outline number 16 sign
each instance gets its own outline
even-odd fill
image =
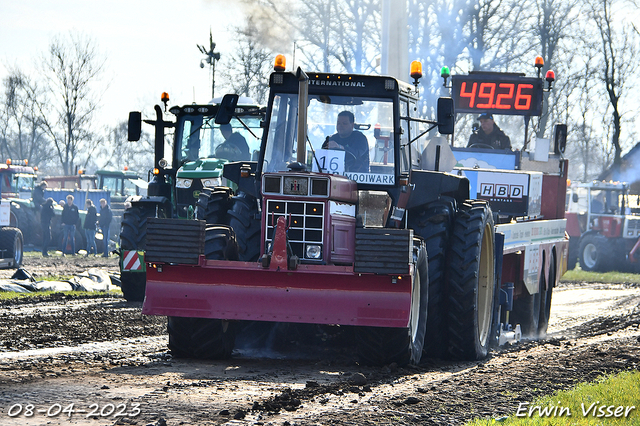
[[[340,150],[318,149],[315,152],[317,160],[312,162],[312,171],[333,174],[337,174],[344,175],[345,155],[345,151]],[[318,162],[321,169],[322,170],[318,170]]]

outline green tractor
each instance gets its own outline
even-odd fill
[[[222,176],[223,164],[236,161],[247,161],[257,158],[262,134],[262,123],[266,110],[248,98],[241,98],[236,95],[227,95],[235,105],[230,108],[221,108],[221,99],[215,99],[209,104],[196,104],[171,107],[167,113],[168,96],[162,98],[166,108],[155,105],[156,120],[142,120],[141,112],[131,112],[129,116],[129,141],[140,140],[142,121],[155,127],[154,149],[155,153],[153,175],[148,185],[146,196],[133,198],[130,207],[125,210],[122,217],[120,239],[120,250],[121,288],[127,301],[143,301],[145,293],[146,279],[144,257],[147,241],[147,219],[152,218],[167,218],[196,219],[196,205],[220,207],[220,203],[210,203],[210,199],[227,198],[234,185]],[[200,207],[198,220],[207,217],[214,224],[216,212]],[[172,136],[172,156],[165,159],[164,151],[166,138]],[[227,124],[219,125],[216,118],[221,116]],[[165,120],[165,116],[173,116],[173,120]]]

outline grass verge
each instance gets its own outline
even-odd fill
[[[566,272],[561,279],[562,282],[587,282],[610,283],[620,284],[623,283],[640,283],[640,274],[617,272],[613,271],[604,273],[592,272],[588,272],[578,268]]]
[[[122,294],[119,288],[111,291],[105,292],[67,291],[69,292],[52,291],[43,291],[26,293],[8,292],[0,291],[0,301],[16,299],[25,299],[32,298],[41,300],[49,298],[53,300],[66,297],[71,298],[96,298],[103,297],[106,295],[110,295],[114,296]]]
[[[520,403],[517,411],[507,418],[474,420],[465,426],[511,425],[580,426],[584,425],[591,426],[607,424],[620,425],[640,426],[640,371],[628,371],[609,376],[604,376],[592,383],[583,383],[570,390],[556,392],[552,395],[538,399],[530,403]]]

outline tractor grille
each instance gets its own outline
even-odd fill
[[[188,214],[188,207],[192,205],[194,209],[199,196],[200,191],[203,189],[202,184],[200,179],[193,179],[193,181],[190,188],[176,188],[177,213],[179,218],[187,218]]]
[[[305,257],[307,245],[313,245],[320,246],[320,252],[323,253],[324,208],[324,203],[312,202],[271,200],[267,200],[267,212],[266,247],[268,248],[273,238],[275,226],[279,217],[283,216],[288,226],[288,237],[290,245],[295,255],[302,259],[318,261],[322,261],[323,254],[319,259],[309,259]]]

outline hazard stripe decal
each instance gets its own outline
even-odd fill
[[[129,251],[125,250],[122,257],[122,271],[128,271],[143,272],[145,271],[144,256],[144,251],[137,251],[133,250]]]

